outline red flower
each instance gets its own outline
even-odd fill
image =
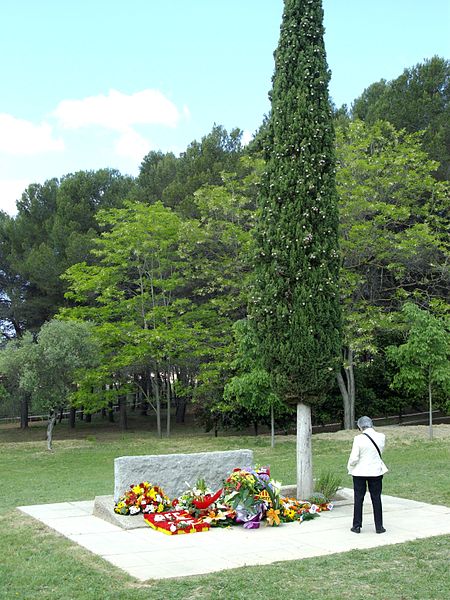
[[[205,500],[199,500],[193,499],[193,503],[197,509],[204,509],[208,507],[217,500],[220,496],[222,492],[222,489],[220,489],[213,495],[206,495],[204,499]]]

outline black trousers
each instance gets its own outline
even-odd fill
[[[353,527],[362,527],[363,506],[364,498],[368,487],[370,493],[374,515],[375,529],[379,531],[383,526],[382,505],[381,501],[382,483],[383,475],[375,477],[371,477],[353,476],[354,502]]]

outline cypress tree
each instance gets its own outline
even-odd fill
[[[275,67],[271,97],[272,108],[264,148],[267,165],[261,188],[256,229],[255,281],[249,311],[256,331],[260,353],[266,368],[273,376],[279,393],[286,401],[297,404],[297,493],[306,497],[312,492],[311,427],[311,405],[320,403],[332,383],[340,350],[340,314],[338,284],[339,261],[337,195],[335,185],[334,130],[328,94],[329,71],[327,67],[323,36],[323,13],[321,0],[285,0],[284,11],[278,47],[275,53]]]

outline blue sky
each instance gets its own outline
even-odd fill
[[[125,174],[137,175],[141,159],[151,149],[181,153],[192,140],[207,134],[215,123],[243,129],[246,140],[255,132],[269,108],[268,95],[273,71],[273,52],[277,44],[283,6],[282,0],[17,0],[0,0],[2,74],[0,80],[0,208],[13,214],[16,200],[27,185],[83,169],[116,168]],[[370,84],[382,78],[393,79],[405,69],[435,55],[450,59],[450,1],[442,0],[324,0],[327,58],[332,74],[330,92],[335,104],[351,103]]]

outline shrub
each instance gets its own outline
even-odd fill
[[[334,472],[329,470],[327,471],[323,471],[315,482],[315,494],[319,493],[325,497],[327,502],[331,501],[335,496],[337,491],[342,484],[342,477]]]

